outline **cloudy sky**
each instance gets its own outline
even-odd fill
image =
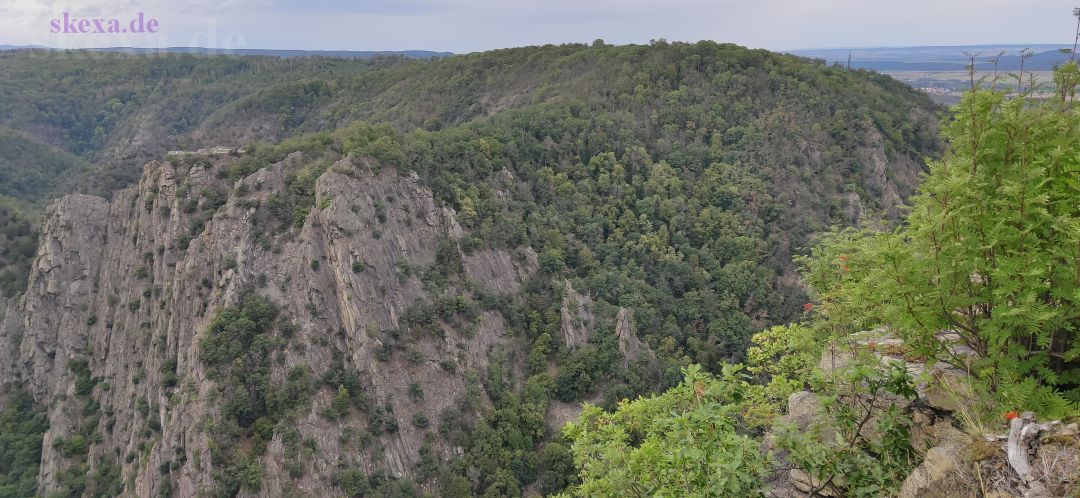
[[[423,49],[460,52],[545,43],[590,42],[599,37],[610,43],[640,43],[659,38],[688,41],[708,39],[776,50],[803,48],[938,45],[1071,43],[1076,23],[1070,12],[1080,0],[543,0],[5,0],[0,0],[0,44],[66,47],[135,46],[197,46],[223,48],[362,50]],[[139,12],[160,22],[157,34],[50,33],[50,20],[61,18],[66,11],[72,18],[116,18],[123,27]]]

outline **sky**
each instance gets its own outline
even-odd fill
[[[40,45],[65,48],[120,46],[154,47],[181,46],[322,50],[403,50],[420,49],[461,53],[516,46],[593,41],[599,38],[614,44],[643,43],[662,38],[672,41],[712,40],[774,50],[809,48],[941,45],[1072,43],[1077,21],[1070,13],[1080,0],[547,0],[68,0],[0,0],[0,45]],[[125,30],[141,11],[145,22],[157,20],[157,32],[108,34],[110,18]],[[88,19],[89,33],[53,33],[67,12],[69,20]],[[95,18],[102,19],[103,33],[96,33]]]

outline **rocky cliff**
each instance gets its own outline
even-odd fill
[[[359,445],[349,435],[366,430],[373,416],[349,409],[333,420],[324,415],[336,397],[333,386],[313,380],[310,397],[281,423],[295,429],[289,442],[277,430],[259,463],[264,466],[260,489],[246,494],[269,496],[291,491],[307,496],[340,496],[331,476],[341,468],[382,469],[395,476],[411,476],[424,445],[445,456],[462,450],[424,437],[424,426],[462,398],[482,392],[467,373],[482,370],[492,354],[515,355],[521,344],[508,334],[501,313],[483,309],[469,320],[440,323],[441,333],[403,337],[405,315],[442,297],[419,277],[446,250],[461,258],[465,278],[476,291],[500,294],[514,291],[535,269],[535,256],[529,248],[464,253],[456,243],[464,234],[452,210],[437,206],[430,191],[417,180],[364,160],[341,159],[315,182],[316,205],[292,227],[278,231],[257,220],[285,193],[289,168],[303,166],[305,156],[295,152],[283,161],[232,183],[221,172],[231,158],[194,161],[178,157],[148,164],[139,183],[118,193],[111,201],[81,194],[62,197],[50,208],[26,295],[9,302],[0,330],[0,380],[24,386],[47,409],[50,427],[45,436],[39,480],[45,495],[61,486],[69,469],[122,477],[128,491],[140,496],[197,496],[215,489],[214,424],[220,422],[221,379],[213,378],[199,346],[216,314],[252,294],[267,297],[291,323],[287,338],[280,334],[270,373],[273,384],[285,384],[287,372],[304,366],[316,380],[336,368],[355,372],[367,397],[394,430],[368,431],[375,439]],[[309,451],[299,464],[286,457],[297,433]]]
[[[969,374],[958,368],[907,356],[908,347],[903,340],[893,336],[887,327],[854,334],[845,340],[829,343],[817,367],[824,376],[835,375],[858,360],[859,353],[869,351],[884,365],[900,365],[915,382],[915,396],[909,399],[893,396],[880,399],[862,394],[853,395],[868,406],[875,403],[885,407],[891,404],[910,421],[902,433],[919,455],[921,462],[908,473],[896,495],[900,498],[938,498],[965,496],[1045,498],[1076,495],[1080,462],[1080,425],[1058,421],[1036,423],[1034,413],[1005,412],[1007,427],[1002,434],[1000,421],[972,419],[972,414],[978,402]],[[858,491],[846,485],[843,473],[824,483],[804,469],[790,466],[781,452],[776,462],[776,475],[772,482],[771,497],[838,497],[855,495]],[[800,391],[790,395],[784,421],[800,432],[838,433],[837,408],[829,406],[816,392]],[[882,410],[871,415],[857,430],[867,440],[880,440],[883,436],[877,423],[888,415]],[[950,347],[960,358],[974,353],[965,346],[953,343]]]

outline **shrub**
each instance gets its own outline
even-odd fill
[[[898,403],[903,399],[912,400],[916,395],[913,382],[900,362],[884,364],[872,353],[864,351],[862,355],[843,368],[829,374],[824,384],[815,387],[821,394],[818,421],[802,428],[787,423],[774,429],[776,445],[787,452],[786,459],[793,467],[808,472],[820,488],[841,483],[848,497],[894,496],[918,459],[910,438],[911,417],[902,413]]]
[[[414,414],[412,420],[412,424],[416,427],[422,429],[429,428],[430,422],[427,416],[420,412]]]
[[[422,400],[424,397],[424,393],[422,388],[419,382],[413,382],[409,384],[408,390],[409,396],[415,401]]]
[[[69,438],[57,437],[53,442],[53,447],[65,458],[70,458],[74,456],[85,455],[88,450],[88,443],[82,435],[74,435]]]
[[[685,369],[682,383],[660,395],[621,403],[615,412],[609,413],[588,404],[577,420],[567,424],[563,432],[573,442],[571,447],[582,483],[570,489],[569,496],[622,496],[628,494],[675,496],[762,496],[765,462],[756,441],[735,431],[739,408],[733,402],[741,399],[748,385],[739,378],[739,367],[725,365],[720,378],[714,378],[695,365]]]

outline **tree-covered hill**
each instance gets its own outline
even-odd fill
[[[392,277],[368,271],[364,261],[352,261],[347,277],[413,282],[424,290],[388,330],[352,330],[344,325],[305,347],[335,358],[335,365],[312,364],[315,394],[340,397],[345,414],[363,376],[344,382],[368,366],[351,364],[334,337],[359,334],[380,339],[376,361],[390,361],[430,338],[472,331],[490,314],[506,325],[498,347],[486,351],[484,371],[455,372],[453,361],[439,367],[470,384],[469,394],[435,417],[397,419],[383,406],[367,416],[430,433],[436,440],[401,482],[352,468],[339,468],[334,481],[349,494],[408,493],[412,482],[446,496],[518,496],[527,488],[557,493],[573,481],[569,449],[556,443],[554,407],[571,410],[584,399],[612,409],[620,399],[676,385],[692,361],[715,373],[723,361],[743,359],[752,333],[801,317],[808,298],[791,260],[829,226],[897,219],[930,157],[939,154],[936,107],[927,97],[887,77],[778,54],[709,42],[618,46],[597,44],[518,48],[426,61],[397,59],[357,60],[60,53],[0,53],[0,124],[25,143],[70,159],[67,176],[73,189],[104,194],[142,173],[144,160],[161,159],[167,149],[227,145],[244,147],[239,157],[168,156],[177,173],[165,194],[178,204],[156,206],[159,190],[128,190],[133,209],[170,220],[138,229],[184,232],[177,241],[136,254],[119,249],[109,267],[140,281],[150,276],[147,264],[184,253],[229,210],[244,228],[234,234],[255,259],[280,260],[283,245],[318,246],[314,224],[352,200],[347,192],[330,199],[323,187],[349,179],[415,178],[416,192],[450,216],[455,236],[433,245],[430,265],[396,261]],[[224,430],[235,465],[214,467],[217,482],[232,490],[259,485],[264,456],[243,444],[250,438],[283,438],[289,410],[235,402],[245,413],[238,426]],[[432,213],[410,212],[400,196],[378,193],[367,226],[338,233],[374,252],[383,252],[383,226],[431,223]],[[515,253],[525,276],[501,294],[476,283],[467,266]],[[261,384],[278,366],[265,354],[257,377],[218,378],[222,392],[241,392],[241,382]],[[38,205],[68,183],[26,183],[20,198]],[[165,396],[196,363],[172,360],[160,372],[175,376],[153,396]],[[299,282],[267,273],[244,276],[272,293]],[[31,224],[9,222],[5,241],[33,238]],[[136,296],[125,307],[130,314],[186,311],[147,306]],[[416,382],[397,395],[423,405],[424,387]],[[150,389],[119,378],[108,384],[113,393]],[[320,295],[351,291],[321,286],[317,277],[298,274]],[[329,274],[333,261],[315,258],[299,267]],[[170,272],[164,289],[191,286],[182,272]],[[90,380],[105,366],[89,360],[75,373]],[[146,337],[110,320],[103,323],[119,337]],[[251,271],[248,257],[221,262],[231,272]],[[25,178],[50,178],[22,154]],[[203,341],[197,357],[208,361],[223,350]],[[75,336],[98,324],[97,314],[79,319]],[[281,189],[254,193],[271,174]],[[26,265],[30,256],[18,250],[4,262]],[[93,447],[79,455],[109,455],[115,448]],[[83,402],[105,397],[90,383]],[[114,308],[120,298],[101,295],[102,307]],[[213,293],[217,276],[194,287]],[[402,371],[425,364],[418,352]],[[113,489],[114,482],[95,482],[86,489]],[[353,215],[366,212],[358,201],[348,208]],[[324,313],[310,300],[307,315]],[[155,233],[130,238],[137,245]]]
[[[565,428],[581,481],[559,496],[844,496],[1077,496],[1080,491],[1080,448],[1076,422],[1080,411],[1080,172],[1080,66],[1068,61],[1054,71],[1053,82],[1021,93],[993,81],[964,95],[944,133],[950,152],[932,164],[903,222],[893,227],[839,228],[820,237],[810,255],[798,259],[814,300],[798,322],[771,328],[754,336],[746,365],[724,364],[713,377],[690,365],[681,384],[661,394],[620,403],[610,412],[590,405]]]
[[[12,172],[0,193],[39,206],[65,188],[103,195],[134,180],[145,162],[169,150],[279,140],[296,135],[332,129],[356,120],[387,124],[399,132],[447,130],[466,123],[543,117],[558,127],[573,121],[571,129],[534,131],[555,140],[578,139],[571,161],[585,164],[600,151],[621,154],[638,145],[680,170],[719,160],[756,173],[778,196],[777,201],[813,214],[811,223],[788,223],[800,242],[808,232],[838,221],[850,222],[865,212],[890,209],[912,192],[923,156],[938,150],[933,106],[926,97],[892,79],[871,73],[845,71],[798,58],[714,43],[614,46],[597,44],[516,48],[432,60],[384,59],[296,59],[178,54],[139,55],[52,51],[0,52],[0,125],[13,130],[4,132],[4,170]],[[0,268],[11,263],[0,255]]]
[[[23,51],[0,54],[0,123],[70,153],[99,163],[127,160],[128,176],[142,167],[137,161],[152,158],[169,148],[254,139],[278,140],[299,132],[325,130],[357,119],[390,124],[400,131],[441,129],[505,111],[545,102],[580,102],[597,111],[630,113],[650,138],[658,138],[672,119],[694,119],[695,128],[713,132],[746,124],[739,121],[798,97],[814,97],[800,106],[833,133],[851,124],[843,109],[866,109],[868,118],[902,154],[931,147],[937,135],[914,128],[908,112],[928,109],[930,101],[903,84],[873,73],[840,71],[803,59],[716,43],[610,46],[599,42],[590,47],[575,45],[516,48],[429,60],[390,58],[353,60],[325,58],[303,59],[175,54],[139,55],[84,52]],[[692,111],[697,116],[675,116]]]

